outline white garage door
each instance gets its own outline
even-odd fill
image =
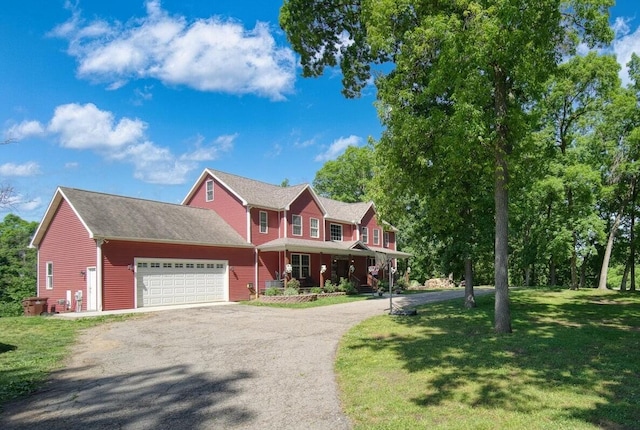
[[[202,303],[227,300],[228,282],[227,269],[228,265],[226,261],[197,260],[157,259],[142,259],[136,258],[136,279],[137,307],[158,306],[191,303]]]

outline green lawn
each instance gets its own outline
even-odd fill
[[[416,317],[398,317],[382,316],[368,320],[354,328],[343,338],[337,355],[336,368],[344,408],[358,429],[404,429],[425,428],[458,429],[637,429],[640,425],[640,294],[583,290],[578,291],[512,290],[511,297],[513,334],[498,336],[492,332],[493,296],[477,297],[478,308],[467,312],[459,300],[423,306]]]
[[[48,373],[62,366],[69,350],[73,344],[80,330],[110,321],[118,321],[132,316],[130,315],[119,315],[115,316],[74,319],[63,319],[40,316],[34,317],[12,317],[0,318],[0,410],[4,403],[30,393],[47,377]]]

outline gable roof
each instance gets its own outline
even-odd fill
[[[369,209],[373,206],[373,202],[369,201],[370,202],[345,203],[324,197],[318,197],[327,211],[326,217],[331,219],[341,221],[352,223],[360,223],[362,219],[366,214]]]
[[[198,187],[207,176],[211,176],[217,180],[247,206],[278,210],[288,210],[290,205],[307,189],[319,206],[326,218],[347,223],[359,223],[370,208],[375,207],[372,201],[367,202],[347,203],[319,196],[309,184],[305,184],[283,187],[212,169],[205,169],[181,204],[186,204],[193,195]]]
[[[68,188],[59,186],[34,236],[31,245],[36,246],[40,243],[59,206],[63,199],[67,201],[92,238],[114,239],[134,241],[158,242],[203,245],[212,245],[234,247],[253,247],[234,230],[214,211],[167,203]]]

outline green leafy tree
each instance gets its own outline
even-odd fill
[[[401,174],[411,174],[416,182],[422,179],[415,173],[430,162],[420,145],[435,145],[436,150],[453,141],[453,136],[465,134],[472,137],[463,144],[475,148],[479,158],[492,165],[495,226],[495,250],[494,273],[496,293],[494,329],[499,333],[511,333],[508,288],[508,197],[510,166],[522,156],[519,144],[527,130],[529,107],[536,101],[549,74],[553,72],[564,55],[571,54],[581,40],[592,46],[612,38],[607,11],[613,0],[518,0],[461,0],[457,1],[365,0],[346,2],[339,0],[285,0],[279,20],[293,47],[300,54],[304,76],[319,76],[325,68],[340,65],[343,77],[343,93],[350,97],[357,96],[371,77],[371,65],[376,63],[391,67],[382,67],[376,79],[382,121],[392,133],[395,125],[404,121],[430,133],[421,135],[418,142],[388,139],[397,151],[387,151],[394,157],[384,159]]]
[[[320,195],[340,201],[350,203],[368,201],[367,192],[373,176],[373,148],[369,145],[360,147],[354,146],[348,146],[343,154],[338,157],[334,160],[328,160],[316,174],[313,183],[313,187]]]
[[[28,222],[12,214],[8,214],[0,224],[0,316],[9,316],[18,315],[22,312],[21,302],[25,297],[34,296],[36,292],[36,250],[28,247],[32,236],[37,228],[37,222]]]

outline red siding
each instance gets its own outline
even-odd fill
[[[280,220],[280,213],[276,211],[257,208],[251,208],[251,233],[252,243],[255,245],[260,245],[279,238],[280,236],[279,226]],[[262,211],[267,213],[268,228],[267,233],[260,233],[260,212]]]
[[[220,185],[218,181],[214,180],[214,201],[206,202],[206,184],[207,180],[212,179],[211,176],[207,176],[199,185],[192,197],[185,205],[189,206],[210,209],[214,210],[236,231],[245,239],[247,235],[246,220],[246,210],[241,201],[224,187]]]
[[[351,241],[356,240],[356,230],[352,224],[347,224],[336,221],[332,221],[328,220],[325,224],[325,240],[330,242],[331,238],[331,224],[336,224],[342,226],[342,240],[346,242],[347,241]]]
[[[145,243],[118,241],[110,241],[102,245],[104,261],[104,294],[103,298],[104,310],[128,309],[134,307],[135,281],[135,274],[127,267],[133,264],[135,257],[154,258],[168,258],[218,260],[228,260],[229,266],[234,266],[234,272],[229,272],[229,301],[249,300],[248,283],[254,283],[254,249],[236,248],[227,248],[151,243]]]
[[[288,237],[293,238],[323,241],[323,215],[321,210],[317,203],[313,198],[311,193],[309,190],[305,190],[291,205],[290,209],[287,215],[288,221]],[[293,226],[292,219],[293,215],[302,215],[302,234],[301,236],[293,234]],[[314,218],[318,220],[319,235],[317,238],[311,237],[310,230],[311,222],[311,218]]]
[[[60,299],[66,299],[66,291],[71,290],[72,308],[75,309],[74,295],[77,290],[82,290],[84,299],[82,305],[82,310],[86,310],[87,299],[86,278],[81,272],[85,272],[87,267],[96,266],[96,245],[94,240],[90,239],[87,231],[75,214],[69,204],[64,199],[57,209],[53,218],[38,248],[39,259],[38,270],[38,296],[47,297],[49,305],[56,304],[57,312],[65,310],[55,302]],[[49,261],[53,262],[53,290],[46,290],[46,263]]]

